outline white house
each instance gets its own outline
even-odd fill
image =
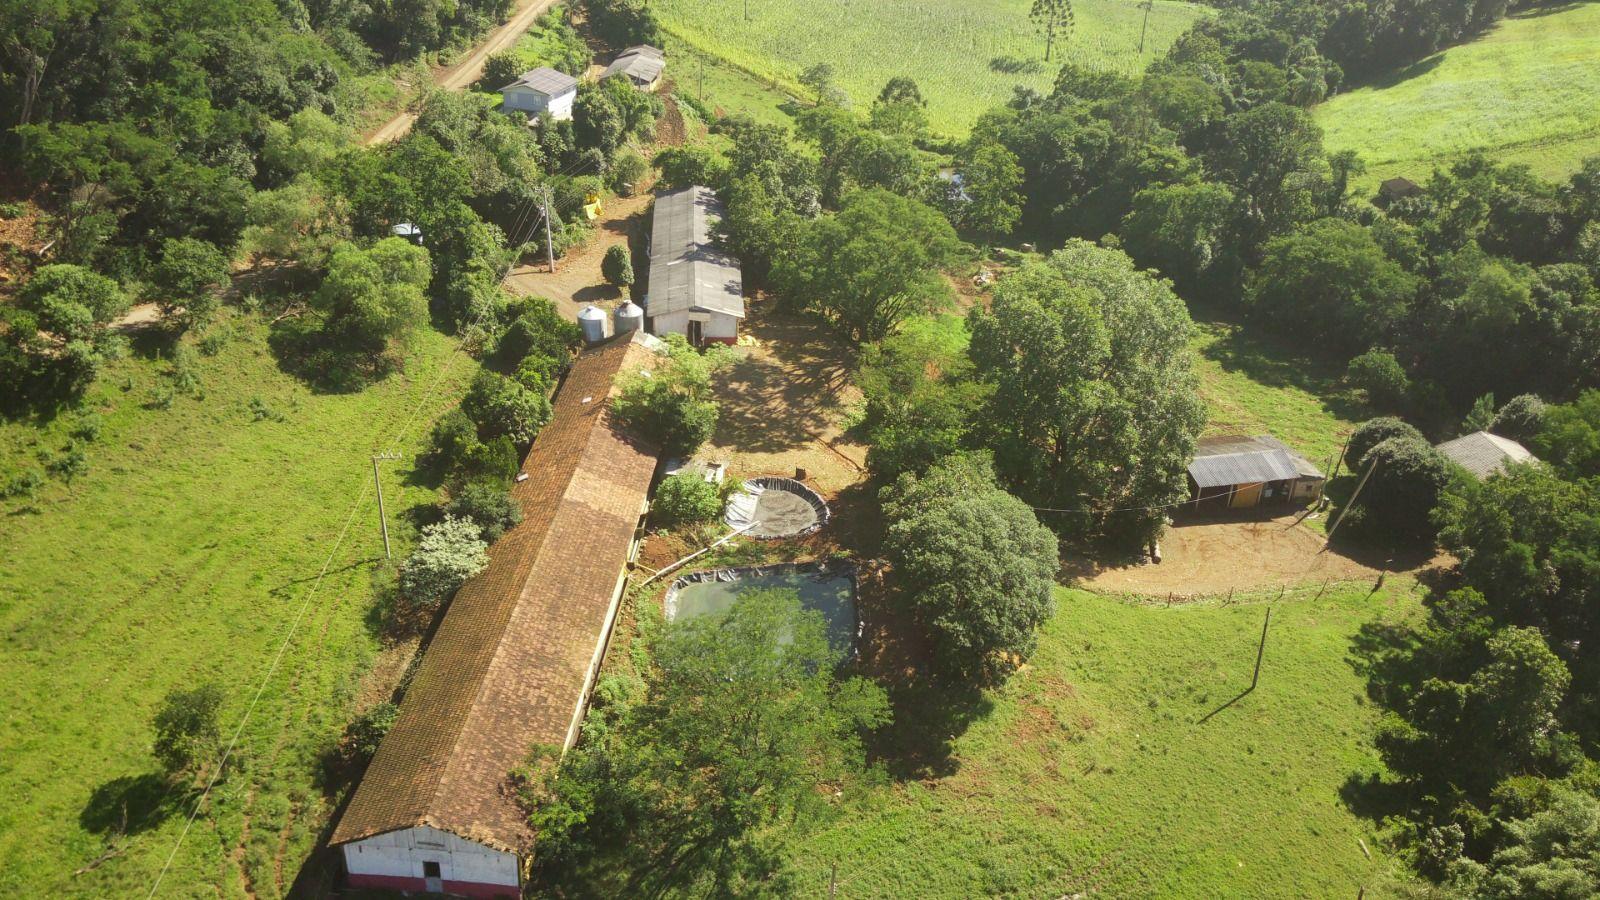
[[[638,45],[622,51],[600,76],[602,80],[617,77],[626,77],[640,90],[653,91],[659,87],[666,63],[663,51],[650,45]]]
[[[740,261],[713,241],[714,225],[723,215],[723,208],[712,189],[698,185],[657,195],[654,205],[648,281],[645,306],[646,330],[655,335],[682,334],[696,347],[710,342],[735,344],[740,320],[745,317]]]
[[[620,605],[656,464],[656,453],[612,419],[608,401],[620,371],[646,371],[656,363],[651,339],[635,331],[588,348],[575,360],[557,395],[552,419],[537,437],[510,492],[525,517],[489,548],[489,565],[457,591],[424,655],[390,732],[384,737],[329,841],[343,853],[347,882],[353,887],[515,900],[520,897],[536,837],[514,795],[510,772],[524,764],[535,745],[562,751],[573,744]]]
[[[503,100],[502,111],[509,113],[520,113],[533,117],[547,112],[554,120],[570,120],[573,115],[573,105],[579,83],[573,77],[547,67],[540,67],[526,72],[516,81],[501,88]]]

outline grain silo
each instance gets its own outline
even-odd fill
[[[640,307],[630,301],[626,301],[614,311],[614,333],[619,335],[642,329],[644,313]]]
[[[607,317],[604,311],[591,304],[583,309],[579,314],[578,320],[585,342],[591,344],[601,342],[606,338],[607,324]]]

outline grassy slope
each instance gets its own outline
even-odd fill
[[[1600,154],[1600,114],[1595,91],[1600,82],[1600,3],[1588,2],[1527,12],[1507,19],[1484,37],[1427,59],[1383,84],[1361,88],[1327,102],[1316,110],[1316,119],[1326,131],[1326,144],[1331,150],[1356,149],[1367,159],[1369,184],[1400,174],[1421,182],[1432,170],[1473,149],[1484,149],[1499,161],[1529,164],[1540,176],[1565,178],[1585,156]]]
[[[1131,74],[1155,58],[1201,13],[1196,6],[1171,0],[1156,0],[1143,57],[1138,52],[1142,13],[1128,0],[1080,0],[1075,5],[1077,28],[1053,62],[1030,76],[992,72],[988,65],[995,57],[1039,58],[1044,45],[1028,18],[1029,0],[978,0],[974,2],[885,0],[863,3],[852,0],[749,0],[750,22],[743,20],[744,0],[660,0],[655,6],[670,35],[798,92],[795,79],[801,70],[820,61],[832,64],[840,84],[863,109],[891,76],[908,75],[916,79],[929,103],[930,119],[935,131],[964,132],[981,112],[1008,99],[1015,84],[1047,90],[1061,59]],[[688,73],[680,67],[674,73],[682,89],[688,87]]]
[[[1349,775],[1380,767],[1369,739],[1377,713],[1363,701],[1363,682],[1346,661],[1351,637],[1383,607],[1414,607],[1409,596],[1366,598],[1364,592],[1277,604],[1258,689],[1202,725],[1197,722],[1250,684],[1263,606],[1163,608],[1130,605],[1084,592],[1060,591],[1061,611],[1042,632],[1040,650],[1030,666],[999,691],[994,710],[955,742],[959,767],[952,776],[884,788],[857,801],[836,824],[795,847],[802,893],[822,894],[833,862],[838,862],[839,897],[1071,896],[1291,897],[1377,895],[1390,883],[1390,862],[1365,858],[1357,839],[1378,853],[1370,829],[1340,801],[1339,789]]]
[[[7,501],[0,529],[0,793],[0,896],[127,896],[144,892],[179,834],[187,811],[169,797],[165,812],[144,813],[162,793],[150,752],[150,716],[167,690],[213,678],[226,686],[225,731],[234,728],[359,496],[367,499],[239,742],[244,766],[216,796],[215,825],[202,816],[174,862],[162,889],[169,896],[239,896],[246,886],[240,864],[257,896],[278,896],[274,879],[292,880],[331,810],[317,784],[317,754],[335,742],[351,711],[353,692],[378,643],[363,622],[371,600],[372,562],[381,555],[370,491],[369,452],[388,446],[414,409],[422,409],[399,448],[411,456],[434,415],[462,390],[473,365],[452,352],[454,342],[430,331],[422,335],[405,374],[351,395],[316,395],[277,369],[258,324],[236,319],[238,337],[216,357],[199,359],[206,399],[182,398],[166,412],[142,408],[166,365],[134,357],[113,365],[93,389],[92,404],[106,415],[105,433],[89,448],[90,472],[68,489],[52,483],[29,514]],[[30,462],[38,448],[59,446],[66,421],[39,431],[19,423],[0,424],[0,471]],[[79,877],[70,873],[102,852],[105,824],[119,817],[121,791],[132,788],[128,852]],[[407,462],[385,472],[387,509],[404,550],[400,511],[431,498],[430,490],[403,483]],[[287,416],[287,422],[255,421],[246,404],[256,395]]]
[[[1197,320],[1197,335],[1192,345],[1196,352],[1196,368],[1201,380],[1200,391],[1209,411],[1205,434],[1272,434],[1292,446],[1321,468],[1343,447],[1345,438],[1368,414],[1339,392],[1339,372],[1336,368],[1286,351],[1276,339],[1258,336],[1234,323]]]

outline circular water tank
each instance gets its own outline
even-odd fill
[[[585,342],[594,343],[604,340],[606,336],[607,315],[595,305],[589,305],[579,313],[578,320]]]
[[[399,237],[419,246],[423,245],[423,234],[420,227],[412,223],[402,222],[391,227],[391,235]]]
[[[614,311],[614,333],[619,335],[642,329],[644,314],[642,308],[628,300]]]

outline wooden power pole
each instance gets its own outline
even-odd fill
[[[556,273],[553,251],[553,244],[551,220],[551,208],[552,190],[547,184],[543,191],[543,199],[544,203],[543,216],[546,235],[547,258],[550,274]]]
[[[380,461],[391,460],[398,460],[400,455],[392,453],[386,453],[371,456],[373,472],[382,535],[386,559],[392,559],[391,545],[387,522],[378,464]]]

